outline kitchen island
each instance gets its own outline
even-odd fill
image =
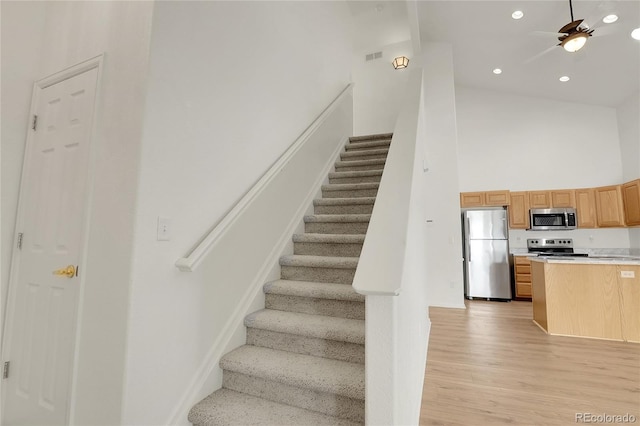
[[[561,258],[539,257],[531,258],[533,317],[536,324],[549,334],[584,337],[635,342],[640,342],[640,257],[624,256],[602,256],[600,257],[565,257]]]

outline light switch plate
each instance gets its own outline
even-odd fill
[[[635,278],[635,271],[622,271],[620,272],[621,278]]]
[[[157,241],[170,241],[171,221],[169,218],[163,217],[158,217],[157,226]]]

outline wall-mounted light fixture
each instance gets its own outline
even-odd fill
[[[396,57],[392,63],[395,69],[403,69],[407,67],[409,62],[408,58],[404,56],[399,56],[401,57]]]

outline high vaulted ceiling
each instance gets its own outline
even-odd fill
[[[581,51],[570,53],[559,47],[557,37],[552,35],[571,20],[568,0],[538,0],[530,1],[501,0],[495,1],[473,0],[418,0],[417,7],[422,42],[439,41],[452,43],[456,84],[531,96],[598,105],[616,106],[640,89],[640,41],[630,38],[631,30],[640,27],[640,0],[573,0],[574,19],[584,19],[595,31]],[[365,46],[372,49],[396,42],[403,36],[408,37],[408,30],[403,34],[399,28],[408,27],[407,15],[399,10],[406,7],[405,1],[354,1],[349,3],[356,23],[356,48],[362,47],[366,38],[380,46]],[[612,24],[605,24],[600,20],[610,12],[619,15],[618,21]],[[512,19],[511,14],[516,10],[524,11],[524,17],[519,20]],[[571,78],[563,84],[557,79],[565,75]],[[496,75],[491,71],[495,68],[503,69],[502,74]]]

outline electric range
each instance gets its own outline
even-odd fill
[[[534,253],[540,256],[577,257],[587,257],[588,253],[575,253],[573,247],[573,240],[570,238],[536,238],[532,239],[527,239],[527,244],[528,252],[534,254]]]

